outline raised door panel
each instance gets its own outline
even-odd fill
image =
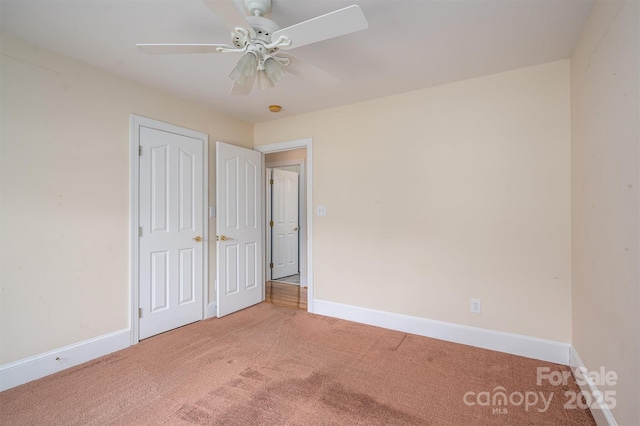
[[[243,189],[244,197],[244,212],[243,216],[245,229],[257,229],[260,217],[260,206],[259,202],[261,198],[259,192],[261,193],[262,189],[258,187],[257,182],[261,172],[258,169],[258,165],[246,159],[244,161],[244,185]]]
[[[170,195],[169,188],[169,180],[170,176],[169,163],[170,156],[168,145],[162,145],[158,146],[154,146],[151,150],[150,200],[151,204],[150,209],[151,219],[150,232],[154,233],[159,232],[169,232],[169,221],[170,217],[169,210],[169,199]]]
[[[239,193],[240,188],[239,169],[239,157],[232,157],[224,161],[224,173],[225,179],[224,183],[225,189],[225,198],[224,209],[225,215],[224,230],[238,229],[239,220],[238,216],[240,212],[239,205],[240,200]]]
[[[250,290],[258,287],[259,283],[259,278],[260,274],[258,269],[259,265],[258,259],[259,253],[258,242],[249,242],[245,244],[245,289]]]
[[[151,308],[150,310],[152,313],[163,310],[168,309],[169,305],[169,255],[168,251],[151,253],[151,263],[150,261],[151,277],[150,283],[151,289]]]
[[[195,301],[196,281],[196,264],[195,251],[193,248],[179,249],[179,265],[178,269],[179,273],[179,296],[178,303],[181,305],[194,302]]]
[[[181,148],[179,151],[179,192],[178,196],[179,216],[179,227],[180,231],[193,231],[195,228],[196,217],[195,216],[197,210],[195,188],[196,171],[195,156]]]
[[[225,246],[225,255],[226,259],[225,266],[225,296],[233,295],[238,293],[240,289],[240,281],[239,266],[241,261],[237,244],[233,244]]]

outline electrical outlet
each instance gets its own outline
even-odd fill
[[[326,216],[327,212],[327,210],[326,206],[320,205],[318,206],[317,207],[317,216]]]
[[[481,303],[480,299],[472,299],[474,298],[471,299],[470,310],[473,313],[481,314]]]

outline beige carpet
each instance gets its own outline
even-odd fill
[[[220,319],[205,320],[146,340],[135,346],[28,384],[0,393],[0,425],[162,424],[175,425],[426,425],[505,424],[590,425],[594,423],[589,411],[564,408],[566,391],[579,391],[573,381],[563,386],[553,387],[546,381],[539,387],[536,382],[536,368],[548,366],[553,371],[568,371],[567,367],[320,316],[264,303]],[[541,393],[547,399],[553,395],[547,410],[541,402],[525,409],[525,404],[514,404],[529,392]],[[492,398],[500,389],[513,398],[504,405],[479,405],[487,394]]]

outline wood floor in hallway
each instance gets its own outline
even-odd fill
[[[265,301],[276,305],[305,310],[307,310],[307,288],[299,285],[273,281],[266,281],[266,294]]]

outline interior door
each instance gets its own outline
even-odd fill
[[[140,227],[139,248],[139,335],[141,339],[203,319],[203,271],[204,253],[202,239],[204,225],[203,198],[204,140],[158,129],[141,126],[139,132],[140,153],[139,184],[139,221]]]
[[[272,279],[277,279],[299,273],[299,208],[298,203],[299,193],[298,189],[299,179],[299,174],[295,172],[276,169],[272,169],[272,196],[271,205],[272,229]]]
[[[220,142],[216,142],[216,201],[218,214],[216,219],[217,241],[217,316],[221,317],[260,302],[264,300],[263,257],[263,221],[261,213],[263,208],[263,153]]]

